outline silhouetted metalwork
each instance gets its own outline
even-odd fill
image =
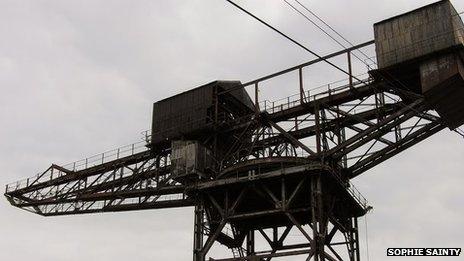
[[[212,245],[217,242],[231,249],[231,257],[217,260],[263,260],[292,255],[304,255],[315,260],[360,260],[358,221],[370,208],[364,198],[350,183],[351,179],[449,126],[455,127],[464,118],[462,113],[454,112],[417,87],[421,85],[420,75],[413,80],[400,73],[401,68],[419,68],[424,60],[371,70],[365,80],[351,77],[339,85],[330,85],[324,90],[310,91],[304,80],[304,71],[324,60],[346,55],[348,71],[351,75],[351,53],[375,43],[370,41],[247,83],[218,81],[155,103],[152,130],[146,133],[145,141],[108,152],[64,166],[53,165],[44,172],[31,178],[8,185],[5,194],[12,205],[45,216],[184,207],[194,207],[194,261],[204,260]],[[260,99],[260,90],[268,82],[287,75],[296,75],[295,87],[300,91],[295,95],[273,102]],[[441,51],[456,63],[462,64],[462,50],[455,46]],[[453,88],[464,88],[461,71],[453,71]],[[268,249],[258,250],[254,239],[258,236],[268,243]],[[287,240],[291,231],[300,232],[302,241]],[[457,104],[457,97],[447,97],[449,104]],[[246,93],[245,88],[252,88],[252,98]],[[447,112],[434,112],[439,107]]]

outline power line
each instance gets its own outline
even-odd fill
[[[325,34],[341,46],[346,49],[346,46],[345,46],[341,43],[335,38],[327,32],[320,26],[311,19],[306,15],[299,10],[293,5],[286,0],[283,0],[284,2],[294,10],[304,17],[307,20],[315,26]]]
[[[350,77],[362,83],[366,83],[365,81],[358,78],[359,77],[354,76],[340,67],[331,62],[327,59],[319,55],[292,38],[284,33],[263,20],[253,14],[247,10],[237,4],[231,0],[225,0],[243,12],[255,19],[261,23],[279,34],[288,40],[302,48],[315,56],[322,61],[323,61],[332,66],[338,70],[344,73]],[[410,89],[409,88],[398,80],[397,81],[397,82],[404,86],[406,89]],[[385,94],[383,95],[385,95],[393,100],[396,100],[392,98]]]
[[[317,24],[310,18],[295,7],[286,0],[283,0],[284,2],[314,25],[328,36],[337,43],[346,49],[347,48],[325,30]],[[307,7],[298,0],[293,0],[296,2],[307,11],[315,17],[334,32],[345,41],[352,46],[355,46],[340,33],[331,26]],[[410,88],[399,79],[392,75],[387,71],[383,72],[379,71],[381,76],[383,76],[385,80],[389,83],[391,83],[391,87],[400,91],[402,91],[394,86],[394,81],[400,85],[406,89],[411,90]],[[371,58],[366,55],[362,50],[358,49],[358,51],[368,59],[372,61],[376,65],[378,64]],[[369,68],[371,67],[368,64],[353,53],[353,57],[354,56],[363,63]],[[464,137],[464,132],[461,130],[456,130],[457,133]],[[385,96],[395,101],[395,99],[384,93]],[[421,114],[417,110],[413,109],[416,113]],[[384,76],[392,77],[391,80]]]
[[[338,40],[309,17],[289,2],[287,0],[283,0],[285,3],[311,23],[315,26],[330,38],[342,47],[342,48],[347,49],[347,47]],[[297,0],[295,0],[296,2],[311,14],[316,17],[316,18],[327,26],[345,41],[352,47],[354,46],[354,45],[329,25],[313,12],[311,11],[305,6]],[[355,51],[357,51],[363,55],[368,59],[364,60],[357,55],[356,53],[352,52],[352,55],[358,60],[362,63],[368,68],[371,69],[369,64],[365,61],[367,60],[371,60],[375,65],[377,63],[376,62],[370,58],[364,53],[363,54],[362,50],[359,49]]]
[[[311,50],[292,38],[258,17],[253,14],[237,4],[231,0],[225,0],[243,12],[252,17],[261,23],[279,34],[285,38],[318,58],[340,71],[357,80],[361,82],[365,82],[352,75],[350,73],[321,56],[315,52]]]
[[[304,17],[319,29],[344,48],[346,49],[346,47],[337,40],[320,26],[318,25],[311,19],[286,0],[282,0],[294,10]],[[306,10],[316,17],[335,32],[343,39],[349,44],[352,46],[354,46],[353,44],[339,33],[337,31],[321,18],[300,2],[298,0],[294,0]],[[356,55],[353,52],[353,56],[354,56],[363,63],[370,69],[370,66],[364,61]],[[411,89],[404,84],[399,80],[392,77],[394,80],[407,89]],[[378,64],[359,49],[357,50],[361,53],[375,64]],[[386,78],[387,82],[392,83],[391,81]],[[393,100],[395,100],[387,95],[385,95]]]
[[[350,77],[358,81],[358,82],[365,83],[366,85],[366,81],[362,80],[346,71],[338,66],[331,62],[327,59],[323,57],[312,51],[297,41],[292,38],[271,25],[253,14],[247,10],[237,4],[231,0],[225,0],[240,10],[258,21],[269,28],[276,32],[282,36],[315,56],[322,61],[323,61],[332,66],[338,70],[344,73]],[[396,100],[392,98],[385,94],[383,94],[393,100]]]
[[[340,33],[337,31],[320,17],[303,4],[298,0],[293,0],[296,2],[307,11],[328,27],[344,40],[349,44],[352,46],[355,46],[351,42]],[[406,85],[403,82],[392,75],[387,71],[385,72],[381,72],[379,71],[381,76],[383,76],[386,81],[392,84],[392,88],[398,89],[394,87],[394,82],[398,83],[400,85],[406,89],[412,90]],[[318,28],[326,34],[332,39],[343,47],[346,48],[339,41],[335,39],[319,26],[317,25],[308,17],[299,10],[292,5],[286,0],[282,0],[284,1],[296,11],[299,13],[312,23]],[[372,61],[376,66],[378,64],[371,58],[366,55],[363,51],[359,49],[356,51],[358,51],[365,56],[368,60]],[[356,55],[353,52],[353,56],[354,56],[363,63],[370,69],[370,66]],[[390,77],[392,80],[388,79],[386,76]]]
[[[326,22],[319,16],[314,12],[312,11],[305,5],[298,0],[293,0],[297,3],[308,12],[321,22],[337,35],[347,43],[352,46],[354,46],[354,44],[345,37],[335,29],[329,24]],[[362,54],[368,59],[375,63],[375,61],[374,61],[363,52],[361,51],[363,50],[357,50]],[[287,0],[283,0],[285,1]]]
[[[345,49],[347,49],[347,47],[330,34],[326,31],[323,28],[313,21],[313,20],[303,13],[293,5],[286,0],[282,0],[295,11],[297,12],[307,20],[315,26],[330,38],[338,44]],[[355,54],[352,55],[354,56],[363,63],[367,64]]]
[[[297,3],[312,15],[318,19],[321,22],[338,35],[338,36],[351,45],[353,45],[353,44],[336,30],[321,18],[316,14],[308,8],[298,0],[293,0]]]

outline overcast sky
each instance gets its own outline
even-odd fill
[[[33,175],[46,169],[52,163],[68,163],[122,145],[141,140],[140,132],[149,129],[152,105],[155,101],[217,79],[235,79],[245,81],[315,58],[244,15],[222,0],[83,1],[0,0],[0,123],[0,185]],[[463,247],[464,207],[463,170],[464,140],[447,129],[364,174],[354,181],[375,209],[367,216],[370,260],[399,260],[386,257],[386,247]],[[193,221],[192,208],[45,218],[12,207],[3,198],[0,202],[0,260],[71,261],[94,260],[104,261],[149,260],[191,260]],[[300,0],[354,42],[361,43],[373,39],[372,23],[432,2],[420,0]],[[321,54],[329,53],[340,48],[278,0],[237,1],[250,10]],[[339,80],[329,73],[314,74],[314,83]],[[366,255],[364,220],[361,220],[362,254]],[[456,10],[464,12],[464,1],[455,1]],[[278,98],[278,92],[268,92]]]

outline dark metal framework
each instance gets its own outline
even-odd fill
[[[240,88],[254,88],[255,113],[240,118],[220,119],[217,106],[213,132],[201,141],[204,145],[217,150],[218,141],[225,135],[235,139],[220,156],[216,152],[217,169],[211,179],[200,179],[190,182],[182,182],[172,178],[170,167],[170,145],[155,146],[149,141],[115,150],[66,166],[53,165],[43,173],[28,179],[7,185],[5,195],[12,205],[41,215],[48,216],[195,206],[194,261],[203,261],[216,241],[231,249],[231,257],[217,260],[264,260],[293,255],[305,255],[307,260],[360,260],[357,219],[368,211],[367,202],[348,181],[445,128],[441,118],[426,105],[422,96],[397,83],[382,78],[357,80],[351,75],[346,84],[313,94],[304,87],[303,70],[326,59],[347,55],[349,73],[351,73],[350,53],[374,43],[372,41],[288,69],[244,84]],[[258,94],[261,83],[295,72],[298,76],[299,94],[277,101],[261,101]],[[305,241],[294,243],[287,239],[290,232],[298,232]],[[257,250],[256,238],[266,241],[269,249]],[[217,98],[225,93],[215,92]]]

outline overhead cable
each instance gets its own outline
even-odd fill
[[[364,82],[364,81],[359,79],[340,67],[331,62],[305,46],[297,41],[276,28],[258,17],[253,14],[237,4],[231,0],[225,0],[243,12],[255,19],[261,23],[279,34],[288,40],[305,50],[333,67],[340,71],[357,80],[357,81]]]
[[[336,30],[313,11],[312,11],[305,5],[298,0],[293,0],[297,3],[310,14],[313,16],[327,27],[352,47],[354,44]],[[316,24],[313,20],[299,10],[294,6],[287,1],[288,0],[282,0],[285,2],[295,10],[303,16],[314,25],[323,32],[340,45],[346,49],[345,45],[342,44],[320,26]],[[375,61],[374,61],[361,50],[356,50],[359,52],[365,57],[375,63]],[[354,54],[353,54],[355,57],[363,63],[367,65],[367,63],[363,60]]]

